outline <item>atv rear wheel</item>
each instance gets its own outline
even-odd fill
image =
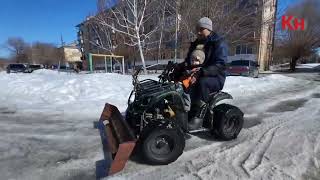
[[[237,138],[237,137],[241,130],[243,126],[243,115],[242,111],[238,108],[234,106],[226,104],[221,104],[214,108],[214,127],[213,132],[220,138],[224,140],[231,140]]]
[[[161,165],[168,164],[175,161],[183,152],[185,145],[185,140],[184,135],[179,128],[168,128],[164,126],[151,126],[145,128],[147,128],[145,132],[140,139],[142,154],[145,159],[148,163],[153,164]]]

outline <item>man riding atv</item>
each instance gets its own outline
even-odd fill
[[[226,76],[225,68],[225,64],[227,60],[228,49],[226,44],[223,39],[217,34],[213,30],[212,26],[212,22],[208,17],[203,17],[198,21],[197,28],[198,37],[195,41],[191,43],[187,56],[184,62],[178,65],[176,72],[178,72],[176,75],[177,77],[181,75],[183,71],[192,69],[193,75],[190,81],[191,85],[192,85],[189,93],[191,97],[192,103],[192,111],[196,113],[189,113],[192,117],[188,125],[190,130],[197,129],[202,126],[203,120],[202,118],[199,118],[203,106],[209,99],[209,94],[215,92],[222,90],[223,88]],[[201,64],[197,65],[193,62],[195,54],[202,54],[198,52],[200,51],[199,47],[203,47],[204,56],[205,54],[204,60]]]
[[[168,164],[176,160],[182,154],[185,147],[186,135],[201,132],[208,132],[223,140],[231,140],[237,138],[243,126],[243,112],[237,107],[230,104],[220,103],[223,100],[233,98],[230,94],[220,91],[223,87],[225,79],[225,63],[227,55],[227,48],[224,42],[216,33],[212,32],[212,23],[210,19],[206,18],[201,18],[198,24],[199,36],[197,40],[191,44],[188,55],[184,63],[177,64],[170,61],[158,79],[160,80],[148,79],[139,80],[138,76],[142,68],[138,69],[132,76],[133,89],[130,94],[128,100],[128,106],[124,118],[116,106],[106,103],[105,107],[102,113],[99,121],[104,125],[103,133],[107,140],[112,159],[112,163],[108,173],[112,174],[118,172],[123,169],[133,150],[143,157],[147,163],[159,165],[164,164]],[[190,108],[191,97],[194,105]]]

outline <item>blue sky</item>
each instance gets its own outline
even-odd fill
[[[95,12],[96,10],[96,0],[0,0],[0,56],[7,56],[8,52],[1,46],[4,44],[8,37],[21,37],[28,42],[41,41],[56,44],[56,45],[60,44],[60,36],[62,35],[65,42],[71,42],[76,39],[76,30],[75,26],[85,19],[86,16]]]
[[[0,57],[7,56],[9,55],[8,51],[3,47],[8,37],[21,37],[30,43],[37,41],[52,43],[56,45],[60,45],[60,36],[62,35],[65,42],[71,42],[76,40],[76,30],[75,26],[85,19],[86,15],[93,14],[96,10],[96,0],[0,0]],[[278,0],[282,9],[290,4],[293,0]]]

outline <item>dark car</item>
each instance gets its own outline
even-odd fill
[[[255,61],[247,60],[234,60],[236,61],[232,61],[228,67],[228,71],[227,69],[228,75],[234,75],[247,76],[257,78],[259,74],[259,69],[258,71],[259,66]]]
[[[58,71],[60,72],[64,72],[73,73],[77,72],[76,69],[75,69],[72,67],[67,66],[63,65],[61,65],[58,67]]]
[[[9,64],[7,67],[7,73],[27,73],[29,72],[28,68],[26,64]]]
[[[28,71],[31,72],[33,72],[35,70],[42,69],[42,66],[39,64],[30,64],[28,67]]]

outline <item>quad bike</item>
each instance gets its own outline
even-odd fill
[[[116,107],[110,104],[106,104],[100,120],[104,125],[109,148],[113,159],[111,166],[108,171],[108,175],[121,171],[124,167],[134,148],[138,154],[143,156],[147,163],[159,165],[168,164],[176,160],[183,152],[185,145],[185,135],[205,131],[209,132],[224,140],[231,140],[236,138],[241,130],[243,125],[243,112],[238,108],[228,104],[221,104],[217,105],[218,102],[225,99],[232,99],[232,96],[224,92],[217,92],[210,94],[209,101],[205,103],[202,107],[194,112],[191,108],[191,100],[189,94],[186,93],[188,89],[185,82],[178,81],[174,81],[174,77],[176,64],[169,62],[166,68],[159,77],[159,81],[148,79],[139,81],[138,76],[141,69],[137,70],[133,75],[133,89],[128,100],[128,106],[124,119]],[[198,129],[190,129],[189,124],[194,116],[198,118],[202,119],[201,124]],[[189,79],[187,76],[184,80]]]

